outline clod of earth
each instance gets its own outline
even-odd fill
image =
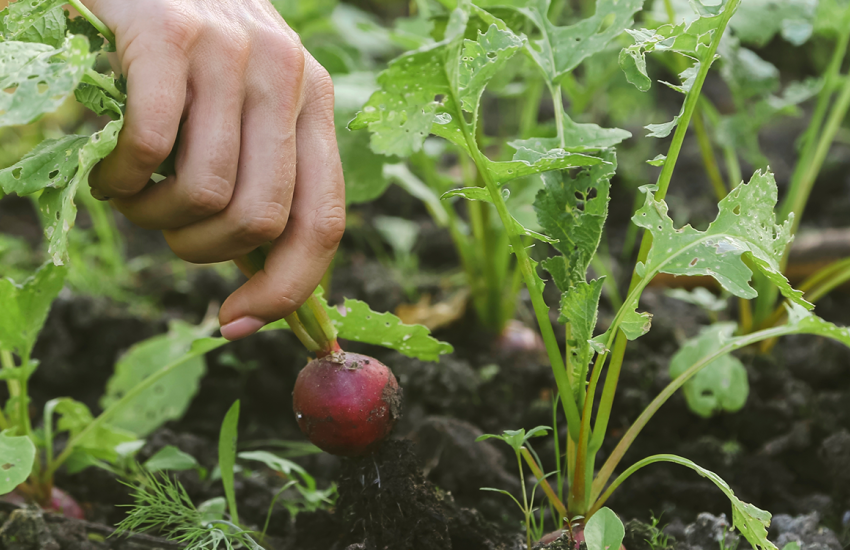
[[[361,456],[374,450],[384,438],[388,436],[400,415],[402,392],[389,368],[373,358],[355,353],[337,352],[312,361],[298,374],[293,393],[293,405],[297,421],[302,431],[314,445],[329,453],[342,456]]]

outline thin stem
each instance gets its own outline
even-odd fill
[[[792,234],[794,234],[799,226],[805,207],[818,174],[821,169],[834,138],[844,119],[850,105],[850,73],[844,77],[844,83],[831,111],[812,158],[811,162],[807,162],[796,193],[791,196],[791,212],[795,215],[792,224]],[[787,253],[785,262],[787,263]]]
[[[525,515],[526,525],[527,548],[531,550],[531,535],[529,521],[529,508],[526,489],[524,479],[524,474],[522,464],[521,456],[519,451],[517,451],[516,456],[518,464],[523,500],[523,510]]]
[[[116,44],[115,36],[109,28],[85,6],[84,6],[80,0],[68,0],[68,2],[102,34],[104,38],[114,45]]]
[[[558,84],[554,84],[550,89],[552,97],[556,126],[558,140],[561,148],[565,147],[564,122],[564,111],[561,86]]]
[[[717,349],[711,354],[701,359],[674,380],[650,403],[627,431],[600,470],[593,484],[591,495],[591,500],[595,503],[613,472],[629,448],[646,424],[667,400],[686,382],[703,368],[721,356],[765,339],[800,332],[798,328],[793,326],[783,326],[764,330],[740,337]]]
[[[8,422],[4,413],[3,412],[2,408],[0,408],[0,431],[6,430],[9,426],[8,427]]]
[[[694,128],[704,165],[716,197],[718,201],[723,199],[727,195],[728,191],[723,181],[710,139],[706,130],[702,114],[698,104],[693,118]]]
[[[523,457],[534,475],[538,480],[549,500],[561,516],[563,518],[567,517],[567,510],[563,503],[550,486],[542,470],[536,462],[530,452],[526,447],[522,447],[521,452]]]
[[[485,168],[486,161],[461,114],[458,120],[468,148],[476,166],[481,167],[479,171],[499,215],[503,226],[508,235],[512,249],[517,258],[517,263],[527,287],[550,362],[567,419],[571,437],[578,438],[579,415],[572,388],[568,379],[558,343],[548,316],[549,309],[543,298],[542,289],[538,284],[539,280],[532,265],[526,248],[517,230],[498,187],[491,175]],[[455,97],[456,104],[461,104]]]

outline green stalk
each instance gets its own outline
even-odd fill
[[[719,201],[726,197],[728,191],[722,178],[712,145],[704,124],[703,117],[698,104],[693,119],[695,132],[705,168],[716,197]]]
[[[703,368],[718,358],[730,352],[766,339],[799,332],[799,329],[793,326],[781,326],[759,331],[739,338],[719,348],[709,355],[700,360],[670,383],[665,388],[644,410],[624,435],[597,475],[592,487],[591,500],[595,503],[591,509],[595,509],[599,496],[619,463],[630,446],[650,419],[671,396],[683,385]]]
[[[70,4],[102,34],[104,38],[114,45],[116,44],[115,36],[109,28],[85,6],[84,6],[80,0],[68,0],[69,5]]]
[[[523,508],[526,524],[526,528],[527,548],[531,549],[531,534],[529,516],[529,508],[526,489],[524,481],[524,475],[521,456],[519,451],[516,451],[516,457],[518,465],[523,499]]]
[[[337,332],[317,298],[313,294],[294,312],[285,318],[293,332],[299,340],[310,352],[315,352],[319,358],[341,350],[336,339]],[[271,245],[268,243],[263,245],[246,255],[234,261],[243,273],[250,277],[263,269]]]
[[[661,202],[666,196],[677,160],[682,148],[689,125],[697,106],[702,87],[715,57],[717,49],[730,19],[736,10],[740,0],[729,0],[721,16],[721,20],[713,35],[705,57],[705,61],[701,63],[693,84],[686,97],[682,114],[679,119],[666,159],[658,180],[654,199]],[[627,340],[624,335],[618,328],[623,315],[626,310],[637,305],[641,293],[654,274],[647,273],[643,279],[634,271],[628,294],[623,307],[619,311],[610,328],[611,332],[607,347],[612,350],[610,363],[603,390],[603,395],[597,413],[592,447],[599,448],[607,428],[626,347]],[[638,261],[645,264],[652,242],[652,234],[645,231],[641,244]],[[595,362],[592,377],[598,379],[605,360],[605,355],[601,354]],[[588,448],[578,448],[579,456],[588,452]],[[592,401],[595,395],[588,389],[588,401]]]
[[[486,162],[462,114],[459,114],[458,120],[474,163],[481,168],[479,172],[499,215],[503,226],[508,235],[512,249],[517,258],[517,263],[529,292],[535,314],[556,381],[572,438],[578,439],[579,412],[573,396],[573,390],[567,376],[560,350],[553,328],[548,316],[549,309],[543,298],[542,290],[537,283],[539,279],[534,271],[526,247],[517,231],[499,188],[486,168]],[[456,106],[461,104],[454,98]],[[477,111],[474,118],[477,120]]]

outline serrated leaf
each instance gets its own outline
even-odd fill
[[[74,36],[68,38],[60,49],[44,44],[15,41],[0,42],[0,87],[5,93],[0,96],[0,127],[13,125],[28,124],[43,114],[56,110],[79,83],[87,69],[91,68],[95,57],[89,53],[86,37]]]
[[[654,239],[646,263],[646,276],[652,276],[660,272],[676,275],[709,275],[719,282],[724,289],[739,297],[750,299],[758,295],[749,283],[753,274],[748,264],[754,266],[776,285],[785,297],[809,309],[814,307],[803,299],[802,293],[792,288],[780,270],[779,262],[791,239],[791,219],[780,225],[776,224],[774,209],[777,199],[777,187],[771,172],[756,172],[748,183],[739,185],[720,201],[718,216],[703,233],[688,225],[679,229],[674,228],[672,219],[668,215],[665,201],[655,201],[650,187],[641,188],[647,195],[645,204],[632,219],[635,224],[650,231]]]
[[[647,333],[651,327],[652,314],[644,312],[642,314],[632,310],[625,313],[619,328],[623,331],[628,340],[634,340]]]
[[[114,425],[143,437],[152,432],[167,421],[180,418],[184,413],[198,389],[200,380],[206,370],[203,352],[219,345],[221,339],[205,339],[216,328],[210,324],[195,326],[176,320],[170,323],[168,332],[145,340],[134,345],[118,360],[113,374],[107,382],[105,393],[100,402],[101,406],[106,408],[149,376],[184,356],[194,355],[181,366],[164,377],[116,412],[109,421]],[[201,344],[193,348],[193,344],[209,340],[209,345],[205,347]]]
[[[19,0],[9,4],[6,8],[0,11],[0,34],[5,41],[25,41],[29,42],[33,40],[22,40],[22,36],[26,35],[32,26],[39,26],[42,19],[53,16],[57,10],[62,17],[62,31],[59,43],[64,39],[64,14],[61,7],[65,2],[61,0]],[[52,32],[49,38],[54,38]]]
[[[324,304],[332,322],[337,329],[339,338],[377,345],[393,349],[407,356],[427,361],[438,361],[440,355],[453,352],[453,348],[450,344],[438,341],[430,335],[430,331],[422,325],[407,325],[390,312],[379,313],[370,309],[367,303],[358,300],[346,299],[341,310],[328,306],[324,299],[320,298]]]
[[[48,253],[55,265],[63,265],[68,257],[68,233],[74,225],[77,211],[74,201],[77,190],[82,182],[88,182],[88,177],[95,165],[112,151],[117,143],[118,136],[124,121],[123,117],[108,123],[102,130],[92,135],[78,151],[79,167],[71,182],[63,188],[47,188],[39,198],[39,207],[43,218],[45,236],[48,241]]]
[[[491,175],[498,185],[514,179],[531,175],[575,167],[593,166],[606,163],[602,159],[579,153],[572,153],[560,148],[540,150],[525,146],[545,145],[544,140],[529,140],[525,143],[511,142],[512,147],[516,144],[516,150],[511,161],[497,161],[485,160],[486,169]]]
[[[71,19],[69,11],[62,14],[67,18],[65,23],[69,32],[76,35],[83,35],[88,39],[90,51],[96,52],[102,49],[105,41],[96,28],[83,16],[78,16]],[[114,45],[108,44],[105,51],[115,52]]]
[[[97,86],[83,82],[79,85],[75,91],[75,97],[78,102],[99,115],[107,114],[114,120],[120,119],[123,114],[123,105],[108,94],[101,88]]]
[[[580,281],[561,295],[559,323],[570,323],[571,339],[568,343],[570,345],[571,363],[575,370],[573,379],[584,383],[580,379],[582,374],[586,374],[588,365],[592,357],[594,351],[591,347],[591,341],[597,321],[598,307],[604,281],[604,276],[589,282]],[[578,386],[573,390],[578,391]]]
[[[50,139],[42,141],[30,152],[15,164],[0,171],[0,189],[7,194],[15,193],[20,196],[25,196],[47,188],[64,188],[70,183],[79,165],[79,152],[88,140],[90,136],[68,135],[58,139]]]
[[[745,367],[736,357],[726,354],[711,362],[686,382],[682,388],[689,407],[694,413],[707,418],[721,411],[736,412],[744,406],[749,392],[749,386]],[[732,338],[737,327],[735,323],[718,323],[702,329],[698,336],[686,341],[670,361],[669,372],[671,379],[675,379],[694,364],[729,342]]]
[[[31,472],[35,460],[36,448],[29,436],[12,436],[10,430],[0,431],[0,495],[8,494],[20,484],[27,480]]]
[[[824,320],[794,302],[785,304],[788,314],[788,321],[787,325],[794,328],[796,333],[817,335],[827,337],[838,341],[850,347],[850,328],[846,327],[839,327],[834,324]]]
[[[529,40],[527,52],[540,67],[549,82],[553,83],[575,68],[586,58],[605,49],[608,44],[632,24],[634,14],[641,9],[644,0],[597,0],[594,15],[569,26],[557,26],[551,23],[548,17],[551,0],[479,0],[475,4],[485,7],[503,7],[517,11],[529,19],[541,33],[541,37]]]
[[[40,268],[35,274],[19,285],[10,279],[0,279],[0,305],[2,309],[0,316],[0,349],[14,353],[23,358],[28,358],[43,326],[52,303],[63,287],[66,269],[47,264]]]
[[[713,60],[706,59],[709,44],[722,19],[721,15],[706,17],[701,17],[689,23],[671,24],[662,25],[655,29],[627,30],[636,43],[622,49],[619,55],[619,63],[629,82],[643,92],[649,90],[652,82],[647,73],[645,55],[657,51],[673,51],[709,65]],[[687,80],[691,73],[689,72],[682,79]]]
[[[64,10],[60,6],[48,11],[44,16],[37,19],[27,28],[21,32],[16,34],[14,38],[7,38],[23,42],[42,43],[58,48],[62,45],[66,37],[66,18]],[[27,3],[18,1],[16,3]]]
[[[542,265],[552,276],[559,289],[563,292],[585,279],[588,266],[599,244],[608,209],[610,179],[616,169],[616,158],[613,152],[607,152],[603,157],[607,163],[585,169],[574,179],[563,173],[549,173],[543,175],[544,189],[538,193],[534,206],[540,225],[546,234],[559,242],[554,247],[562,254],[543,261]]]
[[[479,101],[486,85],[499,69],[503,67],[505,62],[517,52],[523,45],[523,40],[512,32],[499,29],[496,24],[491,24],[486,33],[480,35],[476,41],[464,39],[457,77],[457,99],[460,100],[462,109],[471,113],[477,112]]]

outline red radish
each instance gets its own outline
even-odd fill
[[[390,432],[400,413],[402,393],[391,370],[375,359],[364,355],[339,351],[312,361],[300,372],[293,391],[294,409],[299,426],[311,442],[328,453],[343,456],[359,456],[372,451]]]
[[[51,488],[51,495],[48,503],[44,504],[43,509],[47,511],[63,515],[67,517],[84,520],[86,518],[82,508],[72,496],[55,486]],[[16,490],[4,496],[0,500],[23,506],[30,504],[31,500]]]

